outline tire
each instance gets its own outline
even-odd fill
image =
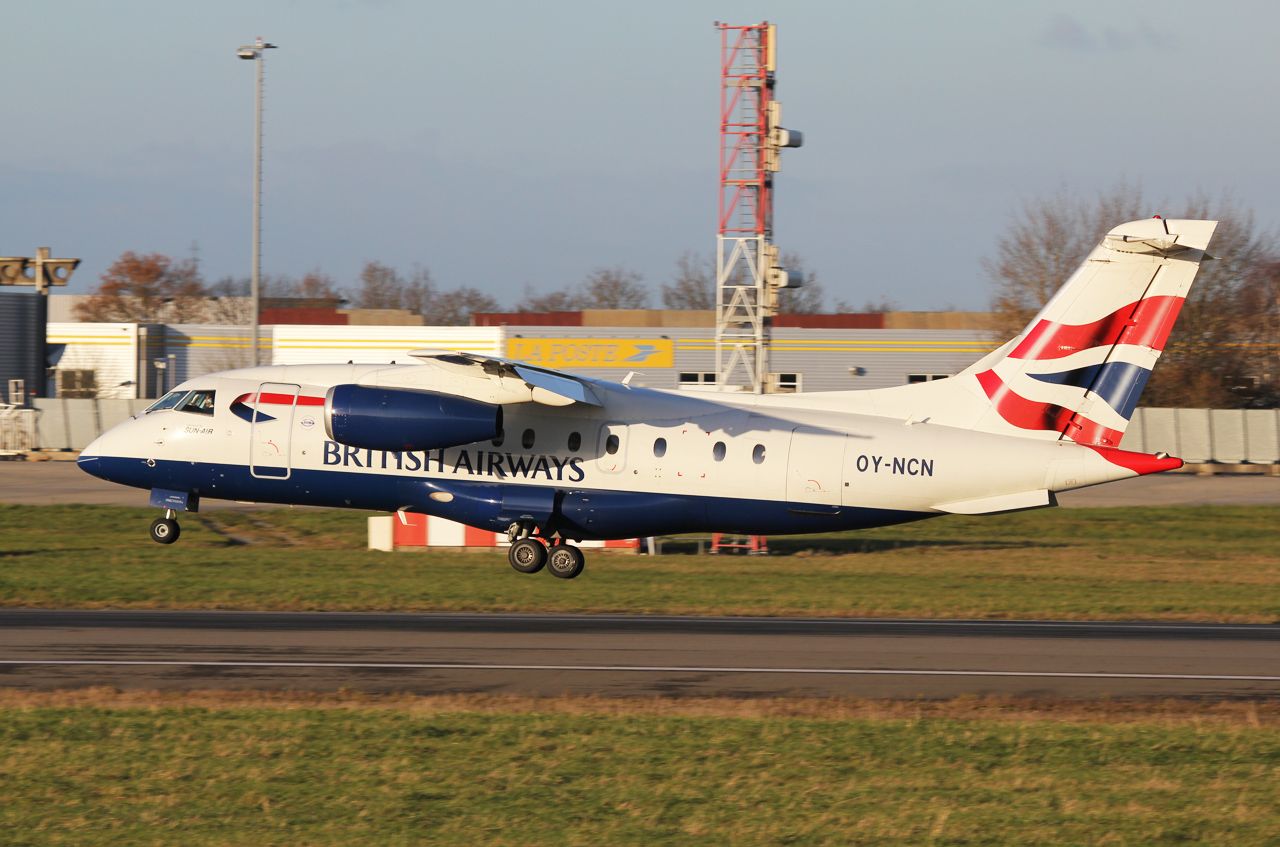
[[[559,579],[573,579],[583,571],[585,564],[585,558],[579,549],[573,546],[564,544],[557,544],[550,549],[547,560],[548,572]]]
[[[528,574],[535,573],[541,570],[547,562],[548,556],[547,549],[540,541],[530,538],[524,538],[513,542],[509,548],[508,553],[509,563],[518,572]]]
[[[150,529],[150,535],[153,541],[163,544],[171,544],[177,541],[180,535],[180,526],[177,521],[166,518],[159,518],[152,523]]]

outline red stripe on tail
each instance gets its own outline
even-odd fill
[[[988,370],[977,374],[978,381],[1002,418],[1012,425],[1022,429],[1058,432],[1081,444],[1108,446],[1119,445],[1123,432],[1108,428],[1073,411],[1051,403],[1031,400],[1015,393],[994,371]]]
[[[1163,295],[1150,297],[1122,307],[1111,314],[1089,324],[1073,325],[1040,320],[1008,356],[1012,358],[1039,360],[1061,358],[1086,349],[1120,343],[1143,346],[1159,351],[1163,350],[1185,298]]]

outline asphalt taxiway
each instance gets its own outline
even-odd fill
[[[1280,697],[1280,626],[1224,624],[743,618],[606,615],[293,613],[194,611],[69,611],[0,609],[0,685],[28,689],[109,686],[125,689],[271,689],[430,693],[476,692],[537,695],[772,697],[776,696],[947,697],[970,695],[1070,698],[1127,697]]]

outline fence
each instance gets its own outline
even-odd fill
[[[1280,462],[1280,410],[1146,408],[1137,410],[1120,445],[1123,449],[1151,453],[1164,451],[1189,463],[1254,464],[1271,464]]]
[[[38,398],[34,403],[35,409],[28,410],[34,417],[34,444],[36,448],[50,450],[82,450],[99,435],[148,407],[155,400],[101,399]]]
[[[29,452],[35,448],[37,443],[35,410],[19,408],[5,404],[0,404],[0,455],[9,455]]]

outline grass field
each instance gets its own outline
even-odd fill
[[[766,844],[967,845],[994,844],[1271,845],[1280,841],[1280,809],[1274,799],[1280,771],[1280,728],[1273,708],[1233,705],[1134,715],[1121,708],[1031,718],[970,702],[936,704],[510,701],[456,699],[343,702],[339,699],[212,695],[22,694],[0,691],[0,841],[8,845],[223,844],[399,845],[550,844]]]
[[[773,538],[770,545],[792,554],[764,557],[669,555],[654,557],[593,554],[583,577],[571,582],[513,573],[501,553],[381,553],[365,551],[365,513],[312,510],[221,511],[185,516],[179,544],[165,548],[145,538],[154,510],[98,506],[0,506],[0,605],[56,607],[136,607],[269,609],[528,610],[714,614],[1214,620],[1280,622],[1280,508],[1232,507],[1047,510],[984,518],[947,517],[906,526],[817,538]]]

